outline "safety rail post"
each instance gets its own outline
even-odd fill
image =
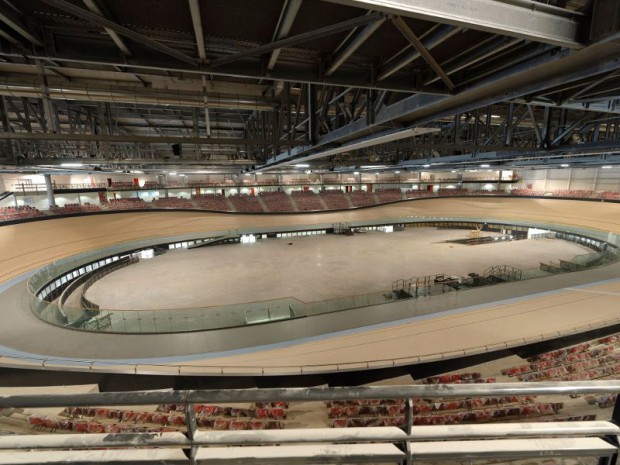
[[[611,417],[611,422],[617,425],[620,425],[620,395],[617,395]],[[614,454],[611,458],[603,457],[599,459],[599,465],[617,465],[619,462],[619,458],[618,454]],[[614,435],[608,435],[603,437],[609,442],[615,446],[620,448],[620,442],[618,436]]]
[[[413,422],[413,401],[410,397],[406,401],[405,418],[405,422],[406,432],[408,436],[411,436],[412,432]]]
[[[186,435],[188,439],[193,443],[189,449],[184,450],[189,459],[191,465],[196,465],[196,458],[198,447],[194,444],[195,440],[195,434],[197,429],[196,420],[196,415],[193,403],[185,403],[185,420],[187,431]]]

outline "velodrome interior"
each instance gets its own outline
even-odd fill
[[[620,2],[613,0],[469,0],[459,9],[449,0],[190,0],[183,2],[136,0],[2,0],[0,8],[0,432],[19,436],[19,448],[0,437],[0,463],[91,463],[71,454],[72,449],[107,450],[92,460],[144,463],[241,463],[250,457],[258,463],[317,463],[347,456],[354,463],[410,463],[416,455],[410,450],[411,427],[472,425],[470,432],[441,430],[438,452],[446,439],[511,435],[521,438],[534,433],[514,432],[502,423],[551,422],[545,435],[573,435],[603,419],[596,432],[567,445],[546,437],[535,452],[510,442],[480,457],[499,460],[576,456],[578,465],[617,453],[616,381],[620,372]],[[489,384],[580,381],[571,397],[518,394],[520,388],[493,397]],[[417,400],[378,397],[362,389],[339,400],[330,390],[287,391],[287,387],[407,387],[427,395]],[[70,439],[46,458],[13,451],[43,449],[57,434],[93,433],[90,439]],[[292,430],[317,427],[308,437],[279,435],[232,437],[233,430]],[[460,463],[469,452],[440,455],[430,441],[420,460]],[[123,433],[134,433],[140,459],[126,460],[106,447],[135,447]],[[120,391],[152,390],[133,406]],[[606,381],[602,391],[588,391],[587,382]],[[324,443],[330,446],[318,452],[305,443]],[[46,435],[41,445],[29,440],[28,435]],[[393,442],[377,445],[390,428]],[[53,405],[43,398],[51,393],[62,400]],[[240,445],[261,445],[252,455]],[[256,400],[238,388],[255,388]],[[490,422],[498,431],[475,429]],[[111,397],[83,397],[99,392]]]
[[[567,335],[616,323],[616,266],[612,264],[590,270],[511,284],[475,291],[482,295],[459,294],[458,306],[466,307],[485,302],[481,308],[424,321],[411,321],[375,329],[364,328],[342,337],[331,335],[323,340],[291,342],[285,347],[244,354],[209,354],[235,349],[236,334],[243,335],[243,340],[255,340],[257,345],[281,342],[278,335],[286,334],[288,340],[294,333],[300,339],[358,326],[360,322],[379,323],[386,315],[367,312],[352,324],[350,317],[340,314],[317,316],[315,325],[297,321],[269,323],[283,327],[283,331],[257,331],[251,327],[222,330],[222,335],[195,333],[135,336],[85,333],[54,327],[37,319],[29,309],[18,309],[17,313],[3,312],[5,337],[12,342],[9,347],[31,354],[40,360],[45,347],[45,357],[74,358],[76,347],[80,347],[78,359],[98,362],[90,370],[115,370],[113,358],[125,366],[133,358],[133,364],[144,364],[146,369],[178,374],[179,369],[206,373],[263,373],[271,368],[274,374],[307,372],[315,365],[320,372],[339,365],[365,367],[371,362],[379,367],[410,362],[443,358],[448,354],[463,355],[523,344],[551,336]],[[620,230],[619,207],[616,203],[542,199],[449,199],[417,200],[353,211],[317,214],[257,216],[180,212],[151,212],[77,216],[3,226],[3,279],[9,282],[47,263],[74,254],[146,237],[171,236],[200,231],[242,230],[263,226],[324,224],[337,220],[355,221],[410,216],[461,217],[466,210],[468,217],[537,221],[541,224],[569,224],[615,234]],[[421,342],[404,347],[397,340],[405,336]],[[514,296],[522,297],[507,304],[493,303]],[[2,293],[10,297],[23,282]],[[400,317],[408,314],[406,307],[394,309]],[[584,289],[575,286],[589,282],[596,283]],[[553,289],[552,294],[532,292]],[[50,367],[55,363],[48,359],[45,366]],[[182,360],[184,355],[191,355],[191,360]],[[463,324],[470,330],[464,332],[460,328]],[[583,313],[584,304],[591,310]],[[472,345],[471,334],[477,334]],[[360,347],[357,339],[366,341]]]

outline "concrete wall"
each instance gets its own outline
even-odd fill
[[[604,168],[572,168],[571,167],[556,169],[530,170],[519,172],[520,177],[520,181],[512,186],[515,188],[526,188],[531,185],[532,190],[550,192],[557,190],[590,190],[599,192],[606,191],[620,191],[620,167]]]

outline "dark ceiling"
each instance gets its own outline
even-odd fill
[[[279,169],[303,160],[317,170],[382,162],[388,170],[434,163],[449,167],[481,159],[513,166],[557,164],[571,158],[585,165],[615,163],[620,131],[620,87],[619,2],[612,0],[536,2],[528,0],[468,0],[468,8],[456,9],[450,0],[421,0],[415,3],[377,0],[0,0],[0,157],[5,167],[24,165],[36,169],[79,157],[102,170],[128,163],[159,171],[173,164],[185,166],[188,170],[214,166],[227,171]],[[182,156],[172,156],[172,144],[182,146]]]

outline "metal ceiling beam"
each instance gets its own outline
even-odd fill
[[[182,107],[194,107],[200,105],[205,97],[209,97],[209,108],[214,109],[227,109],[239,111],[271,111],[276,101],[268,97],[242,96],[233,96],[209,95],[204,92],[188,92],[157,90],[140,87],[105,87],[101,86],[85,88],[73,82],[60,85],[49,85],[45,94],[41,89],[41,79],[27,83],[18,81],[0,80],[0,95],[19,97],[26,97],[43,98],[46,94],[53,100],[64,100],[68,98],[86,102],[110,102],[132,104],[157,105],[172,105]]]
[[[294,21],[302,4],[303,0],[284,0],[283,7],[271,42],[286,38],[290,32]],[[266,68],[270,71],[274,68],[280,53],[281,49],[279,48],[272,51]]]
[[[99,15],[86,10],[71,3],[65,0],[40,0],[44,3],[47,4],[74,16],[102,27],[107,28],[121,35],[129,38],[148,47],[187,63],[195,65],[197,60],[183,53],[118,24]]]
[[[235,54],[214,60],[211,64],[212,68],[235,62],[245,58],[254,56],[273,51],[278,49],[300,44],[342,32],[371,23],[385,17],[383,13],[373,13],[331,25],[291,37],[282,39]],[[45,1],[65,1],[63,0],[42,0]]]
[[[46,60],[51,59],[70,67],[100,66],[121,67],[132,73],[137,73],[143,76],[151,76],[155,79],[163,79],[161,72],[167,72],[169,77],[175,77],[182,74],[184,79],[194,78],[200,80],[200,75],[229,76],[237,78],[262,79],[273,81],[287,81],[306,84],[331,85],[343,87],[369,88],[399,92],[411,92],[415,90],[410,76],[400,76],[378,82],[372,82],[369,78],[369,68],[366,66],[355,69],[342,70],[334,76],[324,77],[318,75],[316,63],[282,63],[272,71],[267,73],[261,66],[260,60],[256,59],[254,63],[233,63],[229,65],[216,68],[211,68],[207,65],[198,70],[196,66],[181,66],[172,64],[163,59],[157,62],[151,59],[147,62],[137,58],[129,60],[122,60],[117,56],[111,56],[95,58],[84,52],[73,52],[61,55],[53,55],[33,53],[2,52],[0,49],[0,59],[5,58],[17,61],[16,65],[23,69],[23,65],[18,63],[25,58],[33,60],[39,59]],[[426,87],[417,91],[439,95],[446,93],[445,89],[441,89],[437,87]],[[2,63],[3,69],[12,64]],[[223,81],[215,81],[217,85]]]
[[[597,102],[565,101],[560,102],[538,99],[515,99],[515,103],[530,103],[536,106],[559,108],[569,110],[585,111],[590,112],[616,114],[616,115],[620,114],[620,106],[612,106],[613,99],[606,98],[600,98]]]
[[[12,11],[5,5],[0,4],[0,20],[23,37],[33,44],[39,47],[43,47],[43,42],[36,34],[27,27],[14,11]]]
[[[407,39],[420,54],[422,57],[442,80],[451,92],[455,90],[455,85],[449,77],[437,62],[425,46],[401,17],[396,16],[391,19],[393,23],[397,28]]]
[[[556,137],[551,141],[550,145],[555,145],[561,142],[577,128],[585,120],[589,113],[585,112],[568,127],[565,129]]]
[[[85,141],[117,143],[164,143],[171,144],[175,143],[184,144],[219,145],[265,145],[266,140],[260,139],[253,139],[213,138],[182,136],[173,136],[165,135],[151,136],[129,135],[87,134],[34,133],[12,133],[0,132],[0,140],[46,141]],[[305,141],[284,140],[277,141],[277,145],[288,146],[296,146],[305,144]],[[269,145],[273,145],[270,141]]]
[[[128,56],[131,56],[131,52],[121,37],[113,30],[109,28],[104,27],[105,32],[107,33],[121,51],[123,53]],[[102,17],[106,17],[106,16],[96,1],[97,0],[83,0],[84,3],[90,11]]]
[[[449,76],[452,74],[493,56],[521,42],[520,39],[505,37],[490,37],[488,41],[482,44],[479,43],[464,53],[456,57],[452,57],[441,65]],[[441,79],[438,75],[424,82],[424,85],[429,85]]]
[[[504,101],[522,97],[539,91],[615,70],[620,65],[620,51],[612,44],[603,43],[593,45],[584,50],[573,52],[565,50],[558,53],[553,50],[482,80],[472,87],[452,96],[439,96],[416,94],[386,107],[376,115],[375,122],[371,124],[364,120],[358,120],[323,136],[317,145],[293,149],[267,161],[266,166],[279,163],[302,156],[311,151],[348,141],[375,131],[381,126],[396,125],[426,124],[443,117],[449,117],[457,113],[472,111],[478,108]]]
[[[329,76],[333,74],[366,40],[385,22],[385,18],[381,18],[371,23],[366,25],[345,47],[335,58],[325,74]]]
[[[16,46],[22,46],[21,42],[1,28],[0,29],[0,37],[4,38],[6,40],[10,43]]]
[[[97,165],[104,165],[109,167],[138,166],[148,167],[150,169],[156,169],[160,166],[165,168],[172,167],[181,166],[185,168],[195,167],[204,171],[205,163],[192,160],[176,159],[172,160],[163,157],[159,158],[153,158],[150,150],[146,149],[148,158],[140,158],[138,157],[119,160],[111,160],[99,157],[86,159],[78,158],[74,158],[24,159],[19,159],[19,165],[36,166],[57,166],[66,163],[83,163],[85,167]],[[256,159],[232,159],[212,158],[207,164],[214,166],[243,166],[256,164]],[[137,153],[141,149],[133,147],[131,153]],[[67,168],[61,168],[59,168],[66,172]]]
[[[541,2],[526,0],[499,1],[495,0],[467,0],[466,5],[451,0],[328,0],[327,1],[368,10],[381,11],[388,14],[415,18],[489,32],[494,34],[511,36],[536,42],[546,43],[571,48],[580,48],[584,46],[580,39],[581,30],[589,18],[582,13],[546,5]]]
[[[204,64],[207,60],[206,55],[205,43],[202,25],[202,16],[201,16],[199,0],[189,0],[189,5],[195,37],[198,53],[200,59]]]
[[[591,83],[585,86],[568,96],[565,100],[569,101],[574,100],[578,97],[591,90],[604,82],[620,74],[620,68],[597,79]]]
[[[407,52],[398,54],[401,58],[393,57],[386,61],[379,69],[377,80],[382,81],[415,60],[421,56],[419,52],[416,49],[409,46]],[[420,39],[423,45],[429,50],[442,43],[460,31],[460,28],[447,25],[441,25],[426,37],[422,36]]]
[[[468,153],[461,155],[432,158],[425,157],[419,159],[403,161],[392,167],[398,169],[420,169],[431,163],[433,170],[456,169],[479,164],[485,162],[498,163],[492,167],[496,169],[508,169],[519,166],[559,167],[559,165],[568,163],[572,166],[600,166],[620,161],[620,157],[617,153],[617,145],[596,143],[586,143],[588,144],[560,146],[553,150],[533,149],[529,151],[509,152],[493,151],[477,153]],[[616,150],[616,154],[609,153]]]
[[[550,51],[545,54],[493,75],[454,96],[434,96],[418,94],[404,99],[388,107],[377,115],[377,124],[385,124],[399,118],[409,122],[415,121],[420,124],[429,122],[439,117],[450,116],[458,112],[464,112],[492,104],[525,96],[539,91],[599,74],[615,69],[620,65],[620,50],[612,45],[602,44],[575,53]],[[350,131],[343,129],[345,133]]]
[[[375,135],[350,141],[336,148],[330,148],[313,153],[294,160],[281,159],[280,165],[292,163],[300,163],[327,157],[374,146],[395,141],[435,132],[439,132],[440,128],[406,128],[399,130],[388,130]],[[262,170],[274,168],[279,165],[276,164],[260,168]]]

